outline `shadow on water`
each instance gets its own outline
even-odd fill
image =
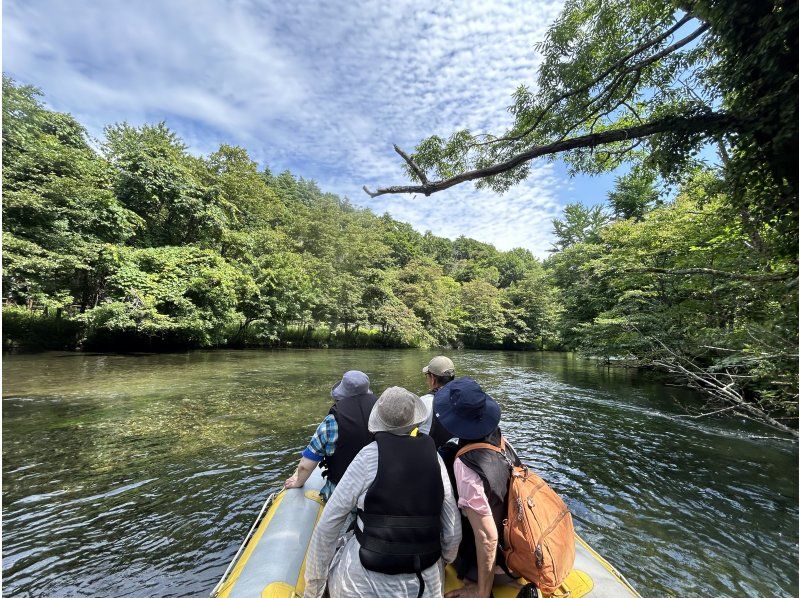
[[[3,360],[3,595],[55,596],[80,594],[189,596],[207,593],[227,565],[264,498],[289,474],[298,452],[329,407],[329,388],[345,369],[357,368],[368,372],[377,393],[394,383],[423,392],[422,366],[434,353],[426,351],[226,351],[137,356],[69,354],[9,355]],[[688,420],[674,418],[698,397],[628,370],[607,369],[565,354],[467,351],[453,356],[461,373],[475,376],[503,407],[502,427],[522,455],[567,498],[580,533],[623,570],[645,596],[661,592],[736,595],[797,594],[797,445],[784,439],[750,438],[776,435],[739,419]]]

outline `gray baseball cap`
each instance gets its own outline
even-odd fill
[[[455,367],[453,362],[447,356],[435,356],[422,370],[423,373],[430,373],[437,376],[451,375],[455,375]]]

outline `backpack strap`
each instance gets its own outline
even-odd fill
[[[501,435],[501,445],[502,446],[498,447],[489,443],[477,443],[465,446],[460,449],[456,454],[456,458],[460,457],[464,454],[470,451],[480,449],[488,449],[501,454],[505,452],[505,440]]]

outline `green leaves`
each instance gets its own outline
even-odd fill
[[[780,271],[797,272],[791,259],[779,258],[764,241],[770,230],[767,224],[748,230],[753,221],[732,208],[718,176],[709,171],[697,171],[672,203],[654,207],[642,215],[602,225],[589,240],[568,244],[546,262],[559,288],[564,309],[560,320],[565,344],[590,355],[612,359],[625,358],[644,366],[680,358],[711,374],[733,375],[739,391],[762,402],[760,409],[786,413],[786,405],[796,401],[797,283],[766,276]],[[653,205],[651,189],[633,180],[621,187],[628,205]],[[586,215],[586,208],[567,208],[572,215],[564,221],[581,222],[574,214]]]

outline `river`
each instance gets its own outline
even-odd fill
[[[346,369],[362,369],[370,375],[376,393],[393,384],[423,391],[421,368],[434,353],[429,351],[262,351],[252,350],[128,356],[63,353],[3,356],[3,595],[8,596],[203,596],[210,591],[232,557],[264,499],[289,475],[302,447],[329,407],[329,388]],[[520,453],[565,499],[575,516],[576,530],[627,576],[645,597],[659,594],[749,596],[798,595],[798,444],[750,422],[734,418],[695,420],[675,417],[698,403],[688,390],[665,386],[633,371],[607,369],[567,354],[463,351],[452,354],[460,374],[474,376],[502,404],[502,428]]]

